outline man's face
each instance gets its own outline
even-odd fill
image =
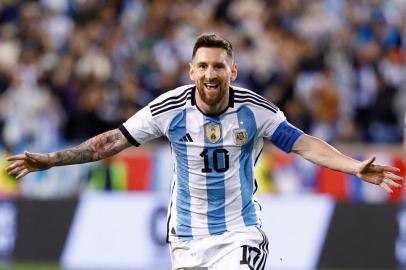
[[[203,102],[210,106],[216,105],[222,102],[228,94],[230,82],[236,80],[237,72],[236,66],[231,58],[227,54],[226,50],[219,48],[210,48],[202,47],[197,50],[190,66],[190,70],[189,74],[192,81],[194,81],[197,90],[200,97]]]

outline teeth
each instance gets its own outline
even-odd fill
[[[206,84],[207,87],[214,87],[212,88],[219,86],[216,84]]]

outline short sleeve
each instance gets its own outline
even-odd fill
[[[281,110],[277,109],[277,111],[275,112],[263,111],[265,110],[259,111],[259,121],[263,122],[264,132],[263,137],[270,138],[274,133],[278,127],[282,122],[286,121],[286,118],[284,114]]]
[[[137,146],[155,138],[157,138],[163,135],[156,120],[152,117],[151,112],[149,106],[146,106],[131,117],[125,122],[119,128],[128,141],[135,146]]]

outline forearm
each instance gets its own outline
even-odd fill
[[[354,175],[358,172],[361,162],[350,157],[345,155],[332,146],[325,142],[317,138],[304,134],[298,140],[293,147],[292,151],[300,155],[307,160],[319,165],[338,171]]]
[[[55,152],[49,154],[50,162],[52,166],[58,166],[83,163],[96,161],[102,159],[107,158],[116,154],[126,148],[130,146],[127,140],[118,129],[115,129],[101,134],[89,139],[81,144],[77,146],[69,148]]]

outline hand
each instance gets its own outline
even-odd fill
[[[367,160],[363,161],[360,166],[356,176],[365,181],[374,184],[378,185],[383,188],[386,192],[391,193],[393,192],[392,188],[400,188],[401,185],[394,181],[403,181],[403,178],[394,174],[399,172],[400,170],[397,168],[389,166],[384,166],[372,164],[376,159],[375,155]]]
[[[50,160],[49,154],[43,154],[24,152],[24,154],[14,155],[7,158],[8,161],[13,161],[13,163],[7,167],[6,166],[6,171],[8,175],[15,176],[17,180],[22,178],[31,172],[39,171],[48,169],[52,166]]]

